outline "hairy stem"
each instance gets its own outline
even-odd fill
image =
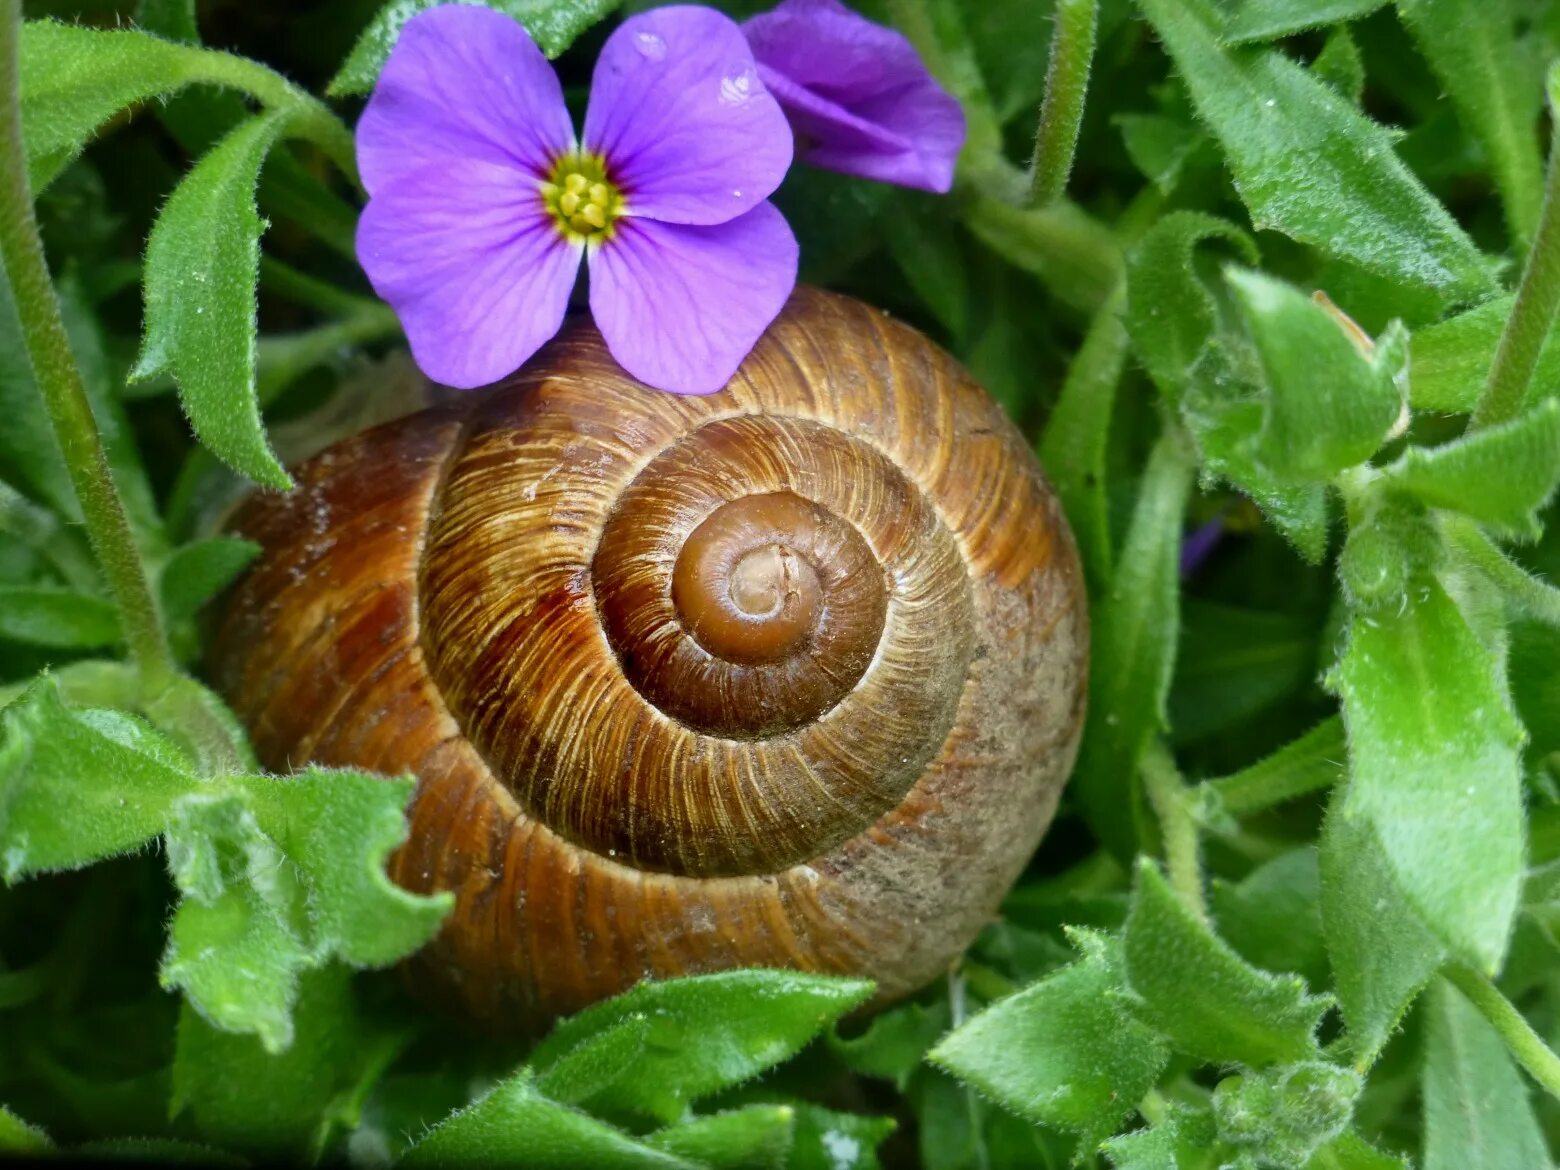
[[[1520,411],[1544,344],[1552,328],[1560,305],[1560,118],[1556,119],[1552,137],[1544,197],[1537,233],[1527,259],[1512,312],[1506,324],[1483,391],[1469,425],[1471,429],[1507,421]]]
[[[1550,1095],[1560,1100],[1560,1059],[1487,976],[1463,964],[1452,964],[1442,972],[1474,1005],[1499,1034],[1513,1056]]]
[[[1097,0],[1058,0],[1046,82],[1031,165],[1031,202],[1037,207],[1045,207],[1062,196],[1072,167],[1087,94],[1097,31]]]
[[[1191,792],[1184,783],[1168,750],[1156,737],[1148,743],[1141,762],[1145,792],[1160,822],[1170,883],[1182,900],[1205,924],[1208,918],[1202,879],[1198,830],[1191,808]]]
[[[82,511],[88,536],[120,611],[129,652],[138,665],[148,689],[163,689],[175,678],[176,669],[140,556],[106,457],[101,435],[67,336],[36,225],[21,132],[19,97],[19,31],[22,17],[20,0],[0,0],[0,258],[12,289],[29,360]]]
[[[1443,530],[1451,544],[1475,567],[1486,576],[1511,607],[1523,615],[1554,626],[1560,626],[1560,589],[1529,574],[1513,561],[1472,521],[1464,517],[1445,515],[1443,519]]]

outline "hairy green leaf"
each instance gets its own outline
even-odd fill
[[[595,1111],[615,1110],[666,1121],[676,1120],[691,1102],[743,1081],[792,1054],[872,993],[870,982],[780,971],[748,970],[662,982],[647,982],[612,1000],[594,1006],[560,1023],[533,1053],[532,1068],[545,1079],[550,1069],[580,1044],[633,1018],[648,1018],[653,1025],[633,1080],[609,1083],[591,1099]]]
[[[981,1093],[1032,1122],[1080,1132],[1085,1147],[1094,1145],[1114,1131],[1137,1100],[1152,1086],[1170,1056],[1165,1042],[1153,1030],[1134,1020],[1128,1012],[1122,973],[1121,943],[1108,936],[1080,930],[1073,934],[1081,959],[990,1007],[941,1040],[928,1059],[977,1088]]]
[[[332,97],[368,93],[373,87],[403,28],[415,15],[436,6],[442,0],[389,0],[369,23],[326,90]],[[482,0],[482,5],[505,13],[521,23],[549,58],[559,56],[580,34],[616,10],[623,0]],[[454,0],[458,3],[474,3],[478,0]]]
[[[260,546],[252,541],[229,537],[212,537],[183,546],[174,553],[163,566],[159,581],[159,593],[164,615],[172,620],[190,617],[206,602],[229,585],[260,551]]]
[[[0,639],[11,639],[44,646],[78,649],[95,649],[119,644],[122,637],[117,608],[102,597],[61,588],[0,585]]]
[[[1246,963],[1178,900],[1156,865],[1145,857],[1136,867],[1137,883],[1124,935],[1127,983],[1141,1000],[1139,1015],[1161,1031],[1178,1050],[1214,1063],[1238,1062],[1255,1065],[1308,1059],[1316,1054],[1315,1030],[1329,1000],[1308,995],[1302,978],[1269,974]]]
[[[1503,536],[1533,539],[1539,534],[1538,511],[1546,505],[1560,483],[1560,400],[1552,399],[1509,421],[1479,430],[1435,448],[1412,447],[1386,471],[1386,484],[1427,504],[1467,514]]]
[[[793,1146],[796,1111],[789,1105],[751,1105],[744,1108],[693,1118],[651,1134],[645,1141],[650,1147],[717,1170],[785,1170]]]
[[[1221,31],[1221,39],[1227,44],[1278,39],[1313,28],[1358,19],[1384,6],[1387,0],[1237,0]]]
[[[798,1103],[795,1107],[796,1124],[794,1142],[786,1170],[881,1170],[877,1149],[898,1127],[893,1118],[844,1113],[809,1104]]]
[[[260,416],[255,382],[256,304],[261,223],[255,208],[255,188],[261,164],[288,126],[287,114],[265,114],[243,122],[191,170],[162,209],[148,242],[145,266],[146,325],[142,351],[133,376],[143,379],[167,372],[178,380],[181,402],[200,441],[235,469],[266,486],[288,488],[292,481],[269,448]]]
[[[1465,1170],[1470,1167],[1501,1167],[1513,1170],[1544,1170],[1553,1165],[1522,1079],[1500,1036],[1457,989],[1438,979],[1425,999],[1425,1050],[1422,1079],[1424,1118],[1424,1170]]]
[[[1450,215],[1395,156],[1391,135],[1299,65],[1273,50],[1221,49],[1216,18],[1207,0],[1137,0],[1187,83],[1198,112],[1222,144],[1240,195],[1258,228],[1275,230],[1408,287],[1432,291],[1447,303],[1473,298],[1492,289],[1492,275],[1482,256]]]
[[[1364,1082],[1357,1072],[1322,1061],[1308,1061],[1229,1077],[1219,1083],[1212,1096],[1213,1111],[1220,1138],[1256,1165],[1278,1169],[1304,1165],[1318,1148],[1340,1137],[1352,1118],[1354,1104]]]
[[[1335,677],[1349,739],[1351,775],[1334,819],[1370,826],[1382,847],[1387,868],[1427,926],[1457,955],[1488,971],[1497,968],[1506,948],[1523,869],[1523,822],[1519,749],[1521,733],[1495,662],[1437,579],[1422,573],[1410,583],[1403,606],[1356,612]]]
[[[1214,882],[1210,895],[1211,910],[1221,938],[1250,963],[1266,970],[1299,973],[1312,985],[1326,985],[1330,976],[1323,942],[1317,850],[1309,845],[1282,854],[1260,866],[1237,883]]]

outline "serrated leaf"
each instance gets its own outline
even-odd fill
[[[0,585],[0,639],[11,639],[37,645],[69,649],[93,649],[117,645],[122,638],[117,608],[105,598],[68,589],[38,586]]]
[[[254,777],[245,779],[259,825],[298,870],[306,892],[311,952],[320,960],[333,955],[358,968],[386,966],[417,949],[435,934],[454,901],[449,892],[426,897],[410,893],[391,882],[384,867],[390,854],[405,841],[408,829],[403,813],[416,787],[411,778],[389,779],[354,771],[312,768],[288,777]]]
[[[1150,735],[1163,725],[1179,627],[1179,559],[1183,520],[1193,474],[1192,458],[1179,434],[1168,430],[1159,440],[1149,460],[1108,594],[1097,603],[1093,613],[1094,666],[1090,673],[1089,714],[1071,789],[1092,829],[1120,858],[1135,852],[1136,838],[1129,809],[1139,760]]]
[[[1256,438],[1258,458],[1284,482],[1327,481],[1337,472],[1367,460],[1378,448],[1402,409],[1401,397],[1388,370],[1364,354],[1335,318],[1313,300],[1283,282],[1259,273],[1229,268],[1225,275],[1244,314],[1265,383],[1263,424]]]
[[[1227,18],[1221,31],[1221,40],[1227,44],[1280,39],[1309,29],[1358,19],[1384,6],[1387,0],[1238,0]]]
[[[1088,1149],[1110,1134],[1157,1079],[1169,1058],[1168,1046],[1156,1032],[1133,1019],[1125,1009],[1120,941],[1094,932],[1076,931],[1073,936],[1082,958],[983,1011],[943,1039],[928,1058],[993,1100],[1030,1121],[1082,1133],[1081,1145]]]
[[[75,868],[139,847],[161,832],[173,805],[200,784],[182,753],[149,726],[119,711],[66,709],[51,678],[44,677],[0,713],[0,874],[8,883],[39,872]]]
[[[480,0],[482,5],[509,15],[522,25],[550,59],[559,56],[582,33],[615,11],[623,0]],[[414,16],[446,0],[389,0],[367,25],[326,91],[331,97],[367,93],[372,89],[403,28]],[[479,0],[453,0],[457,3],[475,3]]]
[[[1516,37],[1516,14],[1508,0],[1397,0],[1397,10],[1455,107],[1460,123],[1484,150],[1503,201],[1513,238],[1524,248],[1536,229],[1542,200],[1543,166],[1536,129],[1543,100],[1543,74],[1540,53],[1528,51]]]
[[[1333,988],[1349,1033],[1352,1054],[1360,1065],[1372,1060],[1390,1037],[1404,1013],[1444,960],[1445,949],[1404,897],[1390,869],[1379,839],[1370,824],[1343,816],[1337,802],[1324,823],[1319,853],[1323,931],[1333,970]]]
[[[1207,0],[1137,0],[1188,86],[1196,109],[1222,145],[1238,191],[1258,228],[1277,231],[1403,285],[1434,292],[1445,303],[1471,299],[1493,288],[1492,272],[1467,235],[1396,156],[1392,136],[1295,62],[1273,50],[1221,49],[1217,19]]]
[[[1302,978],[1272,974],[1250,966],[1212,932],[1177,898],[1155,864],[1144,857],[1136,867],[1137,881],[1124,935],[1127,983],[1141,1001],[1138,1015],[1166,1035],[1177,1049],[1209,1062],[1260,1065],[1308,1059],[1316,1054],[1315,1030],[1329,1000],[1308,995]]]
[[[543,1096],[535,1087],[530,1069],[522,1069],[475,1103],[436,1125],[396,1164],[409,1170],[425,1167],[524,1166],[531,1170],[572,1170],[583,1165],[604,1170],[700,1170],[699,1164],[641,1143],[609,1125]]]
[[[191,617],[209,600],[229,585],[260,552],[260,545],[251,541],[229,537],[214,537],[189,543],[176,550],[163,566],[159,579],[159,592],[164,614],[170,621]]]
[[[592,1098],[593,1112],[619,1111],[669,1122],[677,1119],[692,1102],[750,1078],[791,1055],[871,994],[873,986],[867,981],[771,970],[745,970],[660,982],[648,982],[561,1022],[533,1053],[531,1064],[542,1078],[575,1047],[633,1017],[652,1021],[646,1049],[632,1081],[610,1084]]]
[[[32,189],[39,192],[113,115],[133,104],[174,91],[201,78],[201,53],[136,30],[101,30],[49,21],[30,21],[23,24],[20,47],[20,90],[22,123]]]
[[[36,1155],[51,1151],[52,1143],[42,1130],[23,1121],[7,1108],[0,1105],[0,1153],[8,1155]]]
[[[1508,537],[1533,539],[1540,532],[1537,514],[1560,486],[1560,400],[1550,399],[1515,419],[1480,429],[1436,448],[1411,447],[1385,473],[1385,483],[1429,505],[1460,512]]]
[[[1148,1128],[1117,1136],[1104,1143],[1102,1149],[1116,1170],[1209,1170],[1217,1163],[1213,1160],[1228,1152],[1217,1141],[1216,1131],[1211,1111],[1205,1108],[1195,1110],[1182,1105],[1172,1105],[1167,1117]]]
[[[1351,777],[1334,816],[1369,824],[1381,844],[1388,867],[1406,899],[1452,952],[1488,972],[1499,967],[1517,905],[1524,861],[1519,729],[1492,654],[1483,646],[1439,581],[1424,573],[1412,581],[1401,609],[1387,607],[1356,613],[1335,677],[1350,745]]]
[[[1513,1170],[1547,1170],[1552,1164],[1525,1085],[1501,1037],[1457,989],[1438,979],[1425,997],[1425,1030],[1422,1084],[1424,1119],[1424,1170],[1466,1170],[1471,1167],[1501,1167]]]
[[[205,1020],[222,1031],[256,1034],[267,1053],[286,1051],[293,1039],[292,1011],[300,973],[311,965],[311,955],[300,936],[302,893],[284,856],[263,832],[241,793],[227,792],[188,795],[174,806],[167,833],[169,869],[184,897],[174,915],[159,979],[165,987],[180,989]]]
[[[680,1124],[657,1131],[644,1139],[648,1146],[715,1170],[783,1170],[787,1165],[794,1141],[795,1109],[787,1105],[752,1105],[743,1108],[690,1119]]]
[[[340,1123],[338,1097],[373,1071],[376,1047],[365,1035],[347,971],[334,966],[302,974],[293,1014],[295,1042],[283,1053],[269,1052],[256,1037],[216,1030],[187,1003],[180,1015],[171,1081],[170,1111],[208,1141],[270,1164],[314,1164]]]
[[[268,487],[289,488],[292,482],[268,445],[260,415],[255,382],[256,306],[261,222],[255,208],[255,188],[264,159],[288,127],[288,114],[259,115],[241,123],[195,165],[162,208],[148,241],[145,265],[146,335],[133,377],[146,378],[167,372],[177,379],[181,402],[199,440],[234,469]]]

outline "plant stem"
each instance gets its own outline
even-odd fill
[[[334,316],[350,316],[383,309],[382,301],[356,294],[301,271],[269,255],[262,255],[260,261],[260,278],[264,287],[295,304],[309,307]]]
[[[1147,745],[1141,763],[1145,792],[1160,821],[1170,884],[1202,923],[1208,920],[1200,863],[1198,829],[1190,807],[1190,791],[1185,785],[1169,752],[1158,738],[1154,738]]]
[[[1486,576],[1510,606],[1524,615],[1553,626],[1560,627],[1560,590],[1529,574],[1513,561],[1468,518],[1449,515],[1443,516],[1443,529],[1450,543],[1476,568]]]
[[[1442,972],[1474,1005],[1499,1034],[1513,1056],[1550,1095],[1560,1100],[1560,1059],[1487,976],[1463,964],[1452,964]]]
[[[1560,118],[1555,119],[1543,203],[1538,229],[1526,262],[1513,309],[1501,337],[1488,378],[1468,428],[1472,429],[1508,421],[1521,410],[1538,359],[1560,308]]]
[[[1341,718],[1334,715],[1270,756],[1238,772],[1205,782],[1205,786],[1213,793],[1224,812],[1236,817],[1258,812],[1303,795],[1331,787],[1345,774],[1347,747]]]
[[[88,536],[121,613],[129,652],[138,665],[148,689],[163,689],[177,676],[174,662],[128,520],[110,472],[102,440],[65,330],[36,224],[22,138],[19,99],[19,36],[22,0],[0,0],[0,255],[13,293],[30,362],[83,513]]]
[[[1097,0],[1058,0],[1046,82],[1031,166],[1031,203],[1040,208],[1048,205],[1063,195],[1074,158],[1095,47],[1097,23]]]

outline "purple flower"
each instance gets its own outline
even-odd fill
[[[359,224],[356,249],[374,287],[398,312],[419,366],[434,380],[459,388],[479,387],[514,371],[560,328],[582,257],[589,263],[591,311],[614,357],[632,375],[653,386],[682,394],[720,390],[787,299],[796,281],[797,245],[781,214],[767,201],[791,162],[792,137],[782,113],[759,79],[753,57],[736,23],[702,7],[667,7],[626,20],[609,38],[598,60],[581,141],[576,139],[555,73],[519,23],[488,8],[454,5],[430,9],[407,23],[357,128],[358,159],[370,200]]]
[[[743,26],[764,84],[785,110],[797,134],[799,159],[815,166],[904,186],[945,193],[951,187],[955,163],[965,137],[965,120],[959,103],[933,80],[908,40],[897,32],[864,19],[836,0],[786,0],[770,12],[749,19]]]

